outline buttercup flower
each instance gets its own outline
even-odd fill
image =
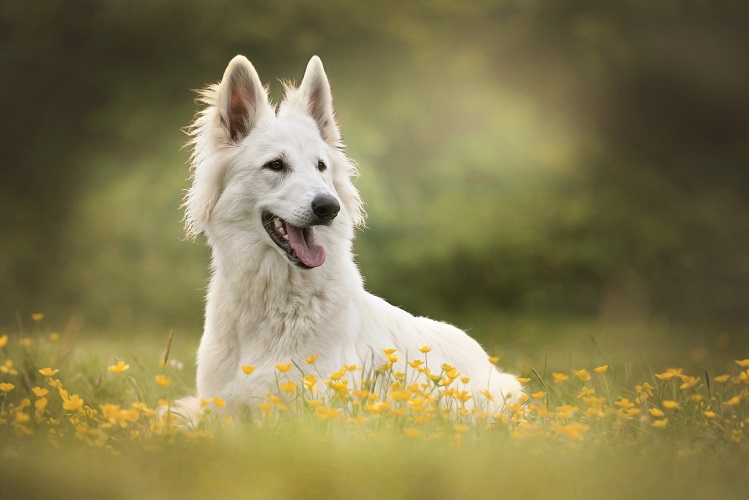
[[[565,374],[556,372],[554,372],[551,374],[555,383],[560,383],[565,381],[569,379],[569,376]]]
[[[297,386],[296,382],[292,381],[287,381],[289,382],[280,383],[279,386],[282,391],[288,393],[292,393],[296,392],[297,388]]]
[[[598,373],[605,373],[608,369],[608,365],[604,365],[595,368],[592,370]]]
[[[583,369],[581,370],[573,371],[574,374],[582,381],[587,381],[591,379],[591,376],[587,369]]]
[[[431,347],[429,346],[423,346],[418,349],[418,350],[423,353],[427,353],[431,351]]]
[[[255,371],[255,367],[250,365],[242,365],[242,367],[241,367],[243,372],[248,375],[254,372]]]
[[[160,374],[155,376],[155,379],[158,384],[163,387],[167,387],[167,386],[171,385],[172,381],[165,375],[164,374]]]
[[[83,406],[84,400],[80,398],[77,394],[73,394],[70,398],[63,402],[63,409],[70,411],[74,411],[79,409]]]
[[[662,402],[662,406],[667,409],[678,409],[680,405],[679,404],[678,402],[671,400],[665,400]]]
[[[32,320],[38,322],[45,318],[43,313],[32,313],[31,316]]]
[[[50,377],[58,373],[59,369],[54,370],[49,367],[46,368],[38,370],[40,374],[44,375],[46,377]]]
[[[35,387],[31,389],[37,397],[42,397],[46,396],[49,392],[49,390],[47,389],[42,388],[38,387]]]
[[[314,364],[318,357],[317,353],[313,355],[304,360],[305,363],[310,364]]]
[[[0,383],[0,392],[8,393],[9,392],[15,388],[15,385],[10,383]]]
[[[289,363],[285,365],[280,364],[276,364],[275,367],[277,370],[283,373],[287,373],[290,369],[292,365],[293,364]]]
[[[8,340],[8,336],[9,335],[5,334],[1,336],[0,337],[0,348],[5,346],[7,344]]]
[[[107,368],[110,372],[115,373],[121,373],[129,369],[130,365],[127,364],[123,361],[119,361],[117,364],[108,366]]]
[[[723,403],[728,406],[733,406],[738,405],[741,401],[741,395],[739,395],[732,398],[725,402]]]

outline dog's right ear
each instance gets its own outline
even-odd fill
[[[267,95],[253,66],[244,56],[238,55],[231,60],[224,73],[219,89],[218,106],[221,124],[232,141],[238,141],[247,136],[260,118],[267,113],[273,113]]]

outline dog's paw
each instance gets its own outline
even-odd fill
[[[187,427],[195,427],[199,421],[200,417],[203,412],[199,398],[195,397],[186,397],[177,400],[169,407],[160,407],[159,412],[159,417],[163,420],[168,415],[179,423]]]

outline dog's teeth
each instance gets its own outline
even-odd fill
[[[281,229],[283,227],[283,223],[280,219],[276,218],[274,220],[274,224],[277,229]]]

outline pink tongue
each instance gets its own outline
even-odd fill
[[[323,247],[315,242],[313,227],[302,229],[286,223],[286,229],[290,245],[295,251],[297,255],[304,264],[311,268],[318,267],[324,263],[325,259],[325,251]]]

